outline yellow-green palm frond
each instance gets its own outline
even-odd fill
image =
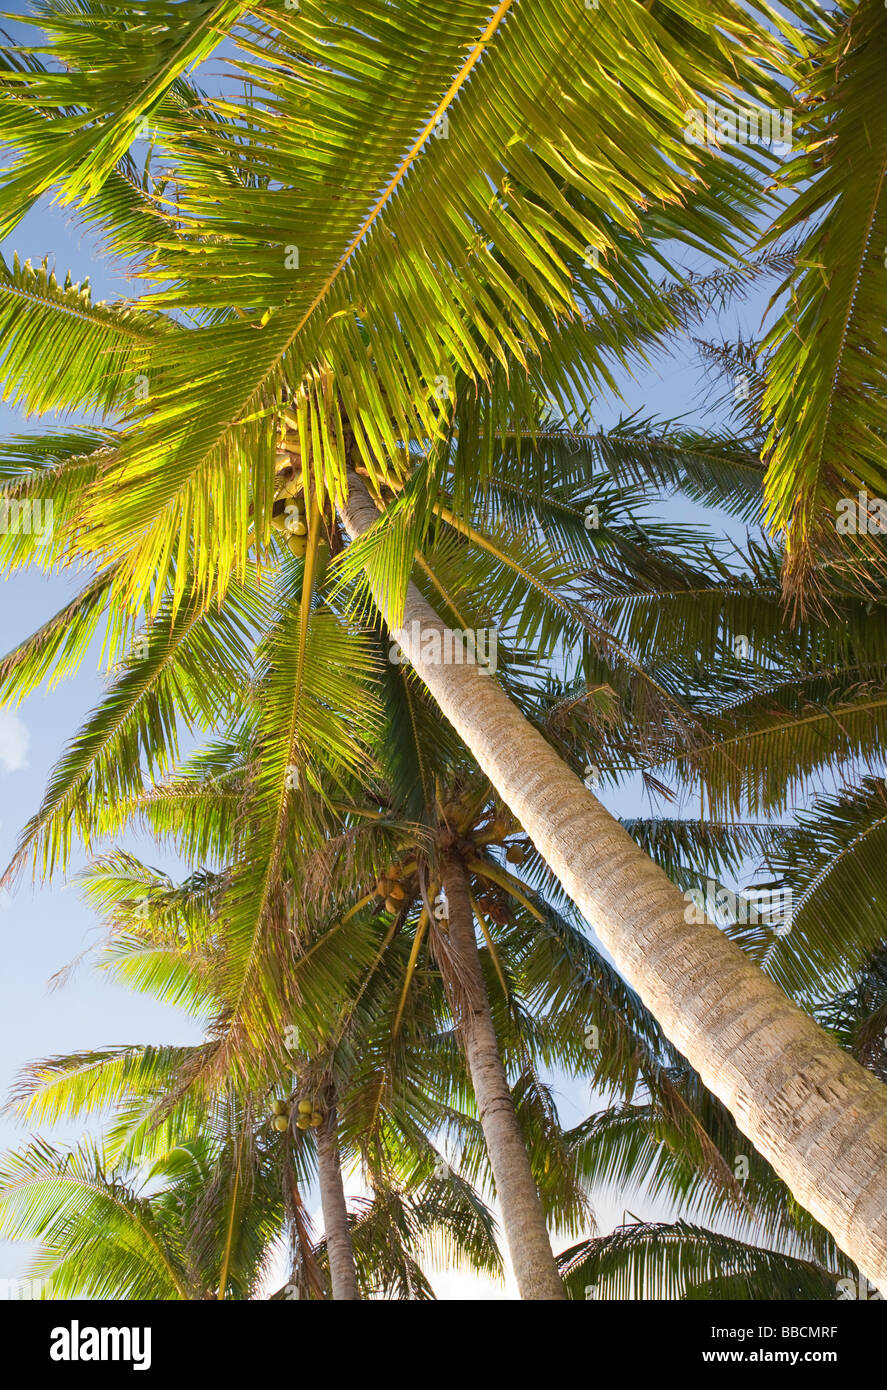
[[[33,1274],[51,1280],[53,1297],[184,1299],[193,1296],[176,1241],[148,1198],[107,1171],[101,1152],[87,1143],[65,1152],[36,1139],[22,1152],[6,1155],[0,1168],[0,1229],[7,1239],[40,1241],[40,1253],[30,1262]]]
[[[233,591],[223,609],[208,614],[192,599],[173,618],[169,601],[155,622],[136,641],[122,672],[101,704],[92,712],[52,773],[41,806],[25,827],[6,876],[16,874],[28,860],[50,873],[65,862],[75,834],[86,844],[92,843],[95,806],[131,797],[143,790],[145,770],[169,770],[176,755],[180,727],[230,718],[250,672],[249,624],[255,618],[254,592],[240,589],[235,603]],[[45,645],[40,634],[29,652],[31,670],[39,662]]]
[[[843,537],[836,535],[839,501],[866,491],[880,499],[887,490],[884,325],[887,314],[887,274],[883,260],[887,243],[887,138],[880,108],[887,14],[878,0],[861,0],[820,15],[818,41],[801,83],[805,106],[795,130],[801,149],[785,171],[785,181],[796,193],[766,236],[769,241],[812,220],[813,226],[798,253],[797,270],[785,281],[785,305],[766,345],[773,349],[763,407],[768,427],[769,466],[765,486],[769,524],[787,536],[787,584],[798,595],[816,560],[840,550]]]
[[[2,191],[4,209],[0,235],[7,235],[40,195],[53,187],[61,204],[97,191],[136,138],[143,117],[164,100],[178,77],[211,53],[248,6],[237,0],[220,0],[207,4],[186,0],[152,0],[150,12],[119,0],[70,4],[63,0],[37,0],[26,19],[41,28],[49,41],[49,50],[60,62],[58,68],[44,63],[39,50],[4,49],[3,78],[7,90],[0,118],[0,132],[19,152],[17,161],[5,173]]]

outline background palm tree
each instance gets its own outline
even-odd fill
[[[51,1119],[112,1112],[104,1153],[88,1155],[103,1189],[139,1173],[148,1187],[189,1149],[183,1131],[217,1136],[213,1171],[201,1169],[192,1202],[175,1205],[176,1240],[201,1250],[201,1280],[210,1280],[210,1291],[179,1296],[250,1297],[267,1277],[273,1245],[288,1232],[293,1267],[286,1297],[325,1297],[327,1270],[334,1299],[392,1293],[394,1276],[412,1283],[415,1297],[434,1296],[418,1261],[422,1248],[438,1242],[456,1258],[493,1271],[500,1265],[492,1218],[464,1178],[442,1183],[433,1174],[434,1151],[424,1133],[422,1114],[400,1123],[401,1140],[370,1173],[373,1197],[356,1220],[357,1258],[350,1252],[352,1217],[347,1218],[344,1249],[335,1198],[344,1204],[332,1086],[324,1084],[332,1059],[271,1056],[262,1064],[243,1056],[239,1072],[214,1083],[206,1069],[218,1045],[216,1023],[203,1046],[188,1048],[121,1047],[48,1059],[29,1068],[16,1087],[16,1105],[24,1118]],[[172,1000],[211,1020],[224,1004],[213,993],[220,981],[221,937],[207,922],[207,908],[220,887],[204,874],[176,887],[127,856],[111,856],[90,871],[89,892],[112,911],[112,932],[101,950],[98,965],[135,988]],[[100,1249],[101,1229],[93,1229],[91,1249],[82,1248],[83,1235],[66,1241],[64,1200],[77,1201],[76,1192],[61,1181],[72,1159],[40,1143],[10,1160],[9,1177],[0,1194],[0,1224],[14,1238],[40,1239],[43,1262],[67,1260],[64,1288],[93,1287],[92,1259]],[[322,1242],[314,1241],[301,1196],[317,1167],[326,1226]],[[366,1078],[341,1097],[350,1120],[349,1150],[364,1127]],[[364,1016],[348,1029],[347,1046],[373,1054]],[[134,888],[151,888],[151,910],[133,923]],[[402,1209],[401,1231],[384,1233],[380,1210]],[[248,1288],[237,1274],[245,1241],[254,1257]],[[274,1207],[266,1220],[254,1205],[258,1192],[274,1195]],[[308,1126],[302,1109],[307,1097],[322,1124]],[[96,1213],[87,1203],[78,1219],[86,1232]],[[45,1206],[37,1209],[28,1195],[38,1187]],[[129,1296],[121,1277],[116,1296]]]

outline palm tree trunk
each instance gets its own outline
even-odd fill
[[[684,896],[535,730],[492,678],[475,665],[431,663],[422,659],[422,632],[446,630],[440,618],[411,583],[401,624],[391,631],[423,682],[612,956],[617,967],[714,1094],[725,1104],[743,1133],[785,1181],[796,1199],[830,1231],[840,1247],[887,1296],[887,1089],[840,1048],[713,924],[686,920]],[[349,472],[350,493],[342,515],[351,538],[365,532],[379,516],[358,476]],[[373,596],[388,623],[389,595],[380,591]]]
[[[563,1300],[566,1296],[551,1249],[547,1226],[499,1051],[476,939],[473,916],[464,866],[457,858],[448,855],[442,868],[449,913],[449,926],[446,957],[442,963],[445,983],[468,1065],[501,1208],[504,1229],[521,1298],[540,1300]]]
[[[333,1297],[333,1301],[358,1301],[360,1297],[358,1290],[353,1249],[346,1205],[337,1134],[337,1114],[335,1104],[330,1102],[322,1123],[317,1129],[318,1174]]]

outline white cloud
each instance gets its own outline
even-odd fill
[[[0,770],[9,773],[25,768],[28,764],[27,754],[30,742],[30,734],[24,722],[10,710],[0,709]]]

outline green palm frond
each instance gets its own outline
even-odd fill
[[[149,770],[168,768],[176,752],[179,726],[201,720],[209,723],[230,716],[249,667],[248,633],[256,614],[254,594],[240,588],[223,610],[207,614],[193,600],[173,618],[170,604],[135,643],[124,670],[102,703],[93,711],[53,772],[41,806],[24,829],[6,876],[17,874],[28,859],[51,873],[56,866],[65,863],[75,833],[88,845],[92,840],[95,806],[131,797],[143,789],[143,756]],[[40,635],[29,651],[32,669],[41,655]],[[61,638],[60,628],[49,635]]]
[[[11,1089],[7,1108],[25,1123],[50,1124],[92,1113],[99,1116],[117,1106],[130,1091],[142,1096],[160,1094],[177,1070],[184,1067],[190,1055],[190,1049],[178,1047],[128,1047],[124,1046],[67,1054],[30,1063],[18,1073]]]
[[[859,785],[816,798],[773,847],[767,861],[772,873],[792,888],[791,929],[775,939],[767,953],[767,968],[782,988],[810,1004],[849,989],[885,937],[884,849],[887,844],[887,788],[881,777],[865,777]]]
[[[166,109],[165,97],[178,78],[217,47],[224,33],[248,7],[237,0],[221,0],[207,5],[158,0],[148,15],[119,0],[107,0],[103,4],[68,3],[64,0],[38,0],[27,21],[40,26],[51,42],[51,51],[63,62],[60,71],[31,52],[5,48],[1,67],[7,90],[0,133],[21,152],[3,181],[4,214],[0,234],[7,235],[39,196],[55,185],[60,203],[97,192],[137,136],[142,118],[159,105],[158,116]],[[65,114],[50,121],[47,114],[61,110]],[[66,138],[59,141],[60,121]]]
[[[105,414],[138,400],[139,378],[157,334],[175,327],[170,321],[130,306],[93,304],[88,282],[75,285],[68,276],[61,285],[45,261],[35,270],[28,261],[21,265],[16,253],[11,270],[0,256],[0,357],[4,376],[3,398],[31,413],[77,410]]]
[[[84,519],[97,554],[121,561],[133,600],[165,581],[176,537],[193,545],[195,578],[207,597],[223,592],[232,570],[242,575],[248,546],[250,491],[262,513],[281,390],[288,383],[303,434],[325,445],[315,484],[340,496],[344,482],[342,411],[367,466],[398,469],[404,440],[444,437],[450,408],[433,390],[439,376],[487,382],[492,361],[526,365],[545,356],[547,377],[565,401],[578,387],[572,367],[579,338],[566,336],[561,325],[605,318],[611,297],[638,299],[647,278],[637,240],[644,213],[653,232],[727,255],[748,221],[758,179],[751,168],[684,141],[685,112],[705,97],[743,86],[748,97],[775,90],[768,66],[784,67],[788,50],[734,0],[717,0],[721,39],[682,5],[641,11],[627,1],[577,25],[571,0],[507,0],[492,14],[479,2],[442,19],[409,5],[365,4],[353,30],[345,13],[309,2],[290,17],[278,7],[236,28],[249,95],[193,100],[165,96],[180,73],[237,19],[243,7],[226,2],[190,21],[173,50],[163,22],[156,28],[154,70],[146,89],[132,70],[143,26],[102,26],[102,57],[94,58],[96,27],[45,20],[72,70],[23,80],[12,104],[26,117],[18,137],[25,161],[6,192],[40,189],[61,176],[63,198],[96,191],[127,148],[147,101],[155,105],[157,170],[176,168],[175,234],[147,245],[138,273],[164,286],[143,298],[142,307],[240,308],[245,317],[163,337],[149,355],[150,402],[94,490]],[[105,130],[77,170],[43,144],[52,126],[39,106],[39,93],[78,84],[80,62],[87,51],[98,75],[89,115]],[[585,371],[607,376],[592,335],[586,335]],[[397,19],[399,82],[391,84],[391,24]],[[73,113],[67,155],[75,160],[83,117]],[[603,251],[602,274],[586,272],[588,247]],[[621,61],[626,25],[635,41],[632,66]],[[336,77],[325,66],[331,42],[337,45]],[[593,130],[595,162],[581,151]],[[306,166],[303,146],[325,152]],[[446,116],[447,139],[432,134]]]
[[[836,1036],[844,1047],[887,1084],[887,953],[882,942],[860,972],[850,989],[821,1005],[815,1011],[818,1020]]]
[[[44,682],[49,689],[78,670],[87,654],[106,607],[113,580],[113,573],[99,576],[26,640],[6,655],[0,663],[0,697],[5,705],[17,703],[29,695]]]
[[[110,431],[82,430],[33,436],[16,436],[0,445],[0,506],[5,524],[0,539],[0,565],[8,571],[37,565],[50,570],[72,560],[71,537],[76,534],[79,511],[90,484],[94,482],[115,447],[115,437]]]
[[[766,344],[772,351],[763,406],[769,430],[766,493],[769,523],[788,538],[788,582],[800,592],[815,556],[838,552],[842,538],[836,534],[837,503],[866,490],[880,498],[887,487],[883,448],[887,424],[882,327],[887,309],[887,286],[883,258],[887,237],[887,144],[879,109],[879,79],[887,33],[887,14],[877,0],[843,4],[819,18],[817,43],[800,83],[804,105],[794,131],[801,148],[784,172],[783,181],[795,194],[764,239],[771,240],[806,223],[811,225],[792,276],[786,280],[784,306]]]
[[[0,1229],[8,1239],[40,1241],[42,1250],[31,1262],[32,1273],[51,1280],[54,1298],[109,1298],[186,1299],[193,1296],[177,1249],[148,1199],[105,1170],[101,1152],[86,1144],[65,1152],[37,1139],[20,1153],[6,1156],[0,1168]]]
[[[755,1246],[683,1221],[668,1224],[635,1222],[618,1228],[608,1236],[581,1243],[560,1255],[561,1270],[573,1298],[634,1299],[679,1299],[683,1298],[785,1300],[810,1299],[837,1300],[839,1274],[781,1252]]]

